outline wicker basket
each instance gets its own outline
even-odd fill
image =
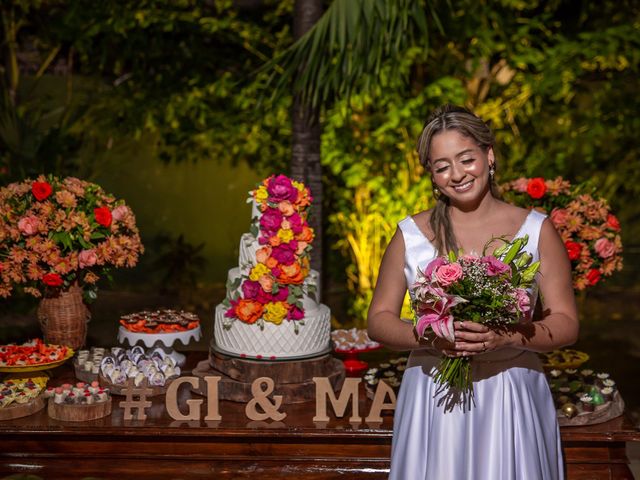
[[[37,314],[46,342],[54,344],[67,345],[74,349],[82,347],[85,343],[87,331],[87,324],[90,319],[90,313],[82,298],[82,290],[75,285],[53,298],[43,298],[40,303]]]

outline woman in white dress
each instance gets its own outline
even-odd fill
[[[418,151],[422,163],[431,176],[437,203],[434,208],[408,217],[401,221],[384,255],[368,318],[369,336],[390,348],[412,352],[404,375],[395,413],[390,478],[412,480],[432,479],[473,480],[552,480],[564,478],[559,432],[553,401],[536,352],[548,351],[574,343],[578,334],[578,321],[571,279],[570,263],[562,241],[545,215],[513,206],[498,199],[495,193],[494,175],[496,167],[493,135],[485,123],[467,109],[447,105],[438,109],[430,116],[419,139]],[[427,339],[418,339],[410,322],[399,317],[406,288],[414,282],[418,266],[421,270],[435,257],[453,249],[481,253],[488,242],[497,237],[514,238],[529,234],[526,250],[541,262],[538,284],[543,314],[542,319],[498,332],[461,318],[455,319],[455,344],[434,336]],[[458,401],[434,382],[434,373],[442,355],[471,356],[474,395],[471,403]],[[531,293],[534,303],[537,296],[535,287]]]

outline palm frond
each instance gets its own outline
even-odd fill
[[[265,89],[270,90],[272,102],[292,90],[300,95],[302,102],[314,108],[334,98],[349,96],[356,87],[367,90],[378,78],[386,61],[399,62],[404,50],[419,39],[426,49],[429,30],[428,14],[438,29],[442,28],[431,0],[417,0],[335,0],[314,27],[289,48],[266,64],[261,70],[270,73]]]

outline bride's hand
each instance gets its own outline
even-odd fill
[[[466,321],[455,322],[455,340],[454,348],[455,356],[471,356],[499,349],[505,346],[508,342],[507,338],[499,333],[479,323]]]

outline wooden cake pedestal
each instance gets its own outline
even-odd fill
[[[342,362],[328,354],[313,358],[307,359],[284,361],[263,361],[242,359],[228,356],[215,352],[211,352],[208,360],[200,361],[191,374],[202,379],[208,376],[217,376],[221,377],[218,387],[219,399],[240,402],[247,402],[253,398],[251,387],[254,380],[263,377],[269,377],[273,379],[276,385],[272,395],[282,395],[286,404],[307,402],[315,400],[316,386],[312,377],[327,377],[334,391],[341,389],[345,376],[345,370]],[[206,386],[202,380],[198,387],[191,390],[206,397],[207,391]]]

